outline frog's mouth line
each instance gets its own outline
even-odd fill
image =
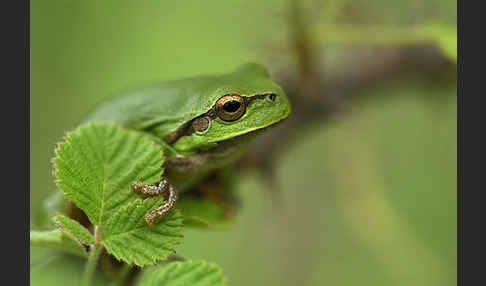
[[[265,133],[266,131],[275,127],[279,125],[287,119],[287,117],[285,117],[280,120],[263,127],[257,128],[253,130],[240,135],[235,136],[231,138],[215,142],[215,143],[219,144],[225,142],[239,141],[239,140],[243,138],[257,136],[261,134],[261,133]]]
[[[255,138],[266,131],[280,124],[284,119],[267,126],[224,140],[216,142],[216,145],[209,149],[201,150],[193,154],[183,155],[182,154],[177,156],[178,159],[174,161],[169,158],[169,164],[174,168],[180,167],[181,162],[183,162],[183,169],[190,165],[202,166],[208,163],[214,164],[218,164],[218,166],[223,166],[242,155],[247,149],[244,147],[249,145],[252,141]],[[183,161],[176,161],[181,160]]]
[[[183,124],[174,131],[164,136],[163,140],[164,139],[168,144],[173,145],[180,138],[184,136],[189,136],[197,131],[194,129],[193,123],[199,119],[203,118],[207,118],[209,120],[213,120],[218,117],[216,105],[215,103],[210,110],[203,114]],[[249,97],[244,97],[246,106],[247,105],[254,100],[259,99],[264,99],[268,98],[269,100],[274,101],[277,95],[273,93],[267,93],[263,94],[254,95]],[[269,127],[267,126],[262,128],[261,128],[248,132],[247,134],[250,134],[261,129]],[[242,134],[241,136],[246,135],[246,134]],[[273,123],[269,126],[274,125]],[[238,135],[234,138],[239,137]]]
[[[220,156],[225,156],[224,154],[233,150],[237,149],[246,150],[245,148],[239,148],[245,145],[249,145],[252,141],[252,140],[261,135],[265,133],[270,129],[276,127],[286,120],[287,117],[284,118],[269,125],[247,132],[243,134],[219,141],[215,142],[215,146],[209,149],[204,151],[200,150],[200,153],[220,153]]]

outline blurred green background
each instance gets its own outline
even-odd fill
[[[456,285],[456,84],[454,75],[450,80],[412,77],[383,82],[363,91],[350,103],[351,109],[332,117],[313,121],[301,127],[293,142],[279,157],[277,174],[283,193],[284,208],[276,211],[263,193],[266,186],[255,173],[244,173],[238,186],[243,206],[230,231],[205,231],[186,229],[183,243],[177,253],[188,259],[205,259],[220,265],[233,285]],[[30,204],[31,222],[35,220],[44,198],[55,189],[50,161],[56,144],[68,130],[74,129],[83,115],[105,97],[129,87],[200,74],[226,72],[244,62],[253,61],[264,63],[273,74],[281,67],[294,67],[296,59],[289,49],[287,16],[290,12],[286,1],[195,1],[85,1],[31,1],[30,186]],[[326,59],[339,63],[345,55],[335,45],[346,41],[394,46],[431,38],[451,61],[455,61],[456,1],[437,1],[333,0],[329,1],[301,1],[318,47],[326,47]],[[59,285],[78,274],[77,259],[67,257],[44,259],[42,250],[32,248],[31,256],[31,285]],[[386,35],[343,33],[340,29],[353,31],[354,26],[379,28]]]

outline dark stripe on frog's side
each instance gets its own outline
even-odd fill
[[[216,104],[214,104],[210,110],[203,114],[183,124],[174,131],[164,136],[164,141],[171,145],[175,143],[180,137],[185,136],[189,136],[198,131],[194,129],[193,124],[195,121],[204,117],[208,118],[210,120],[215,120],[218,116],[216,110]],[[261,99],[270,98],[270,100],[274,101],[277,95],[273,93],[269,93],[263,94],[256,95],[249,97],[243,97],[245,100],[245,105],[248,106],[253,100],[257,99]]]

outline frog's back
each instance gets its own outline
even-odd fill
[[[190,82],[183,83],[187,80],[169,82],[154,84],[127,91],[123,93],[111,96],[96,107],[85,117],[82,123],[94,121],[120,124],[127,128],[138,130],[144,130],[156,125],[166,125],[170,129],[170,125],[176,126],[189,117],[192,109],[191,106],[198,106],[195,102],[197,98],[194,87],[200,79],[194,79]],[[191,94],[196,96],[190,96]]]
[[[174,130],[182,124],[209,110],[221,94],[225,92],[237,92],[234,87],[240,87],[240,93],[251,92],[244,89],[246,85],[240,82],[258,81],[262,79],[268,79],[268,75],[262,67],[256,64],[245,64],[232,73],[214,76],[202,76],[155,84],[143,87],[112,96],[107,99],[90,112],[81,123],[96,121],[99,122],[116,123],[128,128],[138,130],[149,130],[156,125],[159,135],[164,135]]]

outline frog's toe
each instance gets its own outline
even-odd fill
[[[146,186],[143,182],[139,181],[133,181],[131,184],[131,189],[134,193],[139,194],[143,194],[144,188]]]

